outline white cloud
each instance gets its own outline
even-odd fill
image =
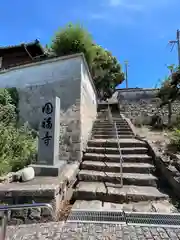
[[[133,4],[132,1],[134,0],[102,0],[102,5],[100,5],[100,9],[99,9],[95,12],[93,12],[89,14],[89,18],[95,21],[106,21],[107,23],[116,24],[130,25],[134,25],[134,18],[131,13],[132,13],[135,11],[139,13],[141,10],[142,12],[142,5],[138,4]],[[121,17],[114,17],[115,15]]]
[[[153,0],[106,0],[106,4],[107,3],[109,7],[119,7],[128,9],[136,11],[142,10],[151,7],[149,8],[153,7],[154,9],[154,7],[158,8],[160,6],[166,6],[171,3],[178,1],[176,0],[157,0],[159,1]]]
[[[157,0],[144,0],[100,0],[99,10],[97,7],[97,11],[89,13],[89,18],[95,21],[105,21],[109,23],[119,24],[130,25],[136,25],[137,23],[141,24],[143,22],[139,19],[143,19],[148,22],[152,17],[154,13],[154,10],[157,9],[161,12],[165,10],[166,9],[163,9],[168,7],[170,3],[170,0]],[[171,4],[175,3],[178,0],[171,0]],[[116,16],[118,17],[113,17]]]
[[[122,4],[122,0],[109,0],[109,5],[112,6],[118,6]]]
[[[138,11],[142,11],[144,7],[143,4],[142,5],[140,0],[138,4],[137,0],[135,4],[134,1],[135,0],[108,0],[108,6],[111,7],[115,8],[119,8],[127,10]]]
[[[102,21],[107,23],[105,24],[121,25],[121,24],[124,25],[130,25],[134,24],[134,22],[131,17],[130,15],[125,15],[121,18],[120,19],[114,18],[111,12],[104,12],[100,13],[93,13],[89,14],[88,18],[91,20],[96,21]]]

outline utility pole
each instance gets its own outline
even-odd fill
[[[177,32],[177,39],[178,53],[178,67],[180,67],[180,32],[178,29]]]
[[[125,63],[125,76],[126,84],[126,88],[128,88],[128,61],[123,62]]]
[[[170,43],[172,45],[171,52],[173,49],[175,44],[177,44],[178,52],[178,67],[180,67],[180,32],[178,28],[176,36],[176,40],[173,40],[169,41],[169,45]]]

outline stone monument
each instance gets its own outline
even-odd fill
[[[59,158],[59,148],[60,126],[60,98],[56,97],[51,101],[48,100],[44,102],[44,103],[41,110],[42,112],[42,118],[40,122],[39,132],[38,151],[38,155],[37,164],[31,165],[34,168],[36,177],[37,176],[58,176],[61,168],[64,163],[65,162],[60,161]]]

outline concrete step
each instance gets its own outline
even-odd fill
[[[100,135],[96,134],[94,134],[93,136],[92,134],[92,138],[97,139],[106,139],[110,138],[114,139],[112,138],[116,139],[117,138],[115,134],[113,135],[108,134],[110,135],[100,134],[102,135],[98,134]],[[121,138],[134,138],[134,136],[131,132],[131,134],[118,134],[118,137]]]
[[[115,127],[114,126],[110,128],[108,127],[109,128],[104,127],[106,128],[100,127],[93,127],[92,132],[114,132],[115,131]],[[132,129],[129,127],[117,127],[117,131],[120,132],[132,132]]]
[[[104,154],[102,153],[111,154],[119,154],[119,149],[117,148],[111,148],[95,147],[87,147],[86,150],[87,153],[100,153]],[[122,154],[147,154],[148,152],[148,148],[144,147],[134,147],[130,148],[122,148],[121,151]]]
[[[124,125],[128,126],[128,123],[124,121],[117,121],[113,121],[113,123],[109,121],[105,122],[106,121],[96,121],[95,120],[94,125],[103,125],[107,126],[111,125],[115,122],[116,122],[117,125]]]
[[[99,119],[93,122],[96,124],[101,123],[107,125],[105,124],[109,125],[107,124],[112,124],[111,121],[111,120],[102,120],[104,119],[101,120]],[[116,122],[118,124],[129,124],[124,120],[122,120],[112,119],[113,122]]]
[[[106,129],[102,128],[93,128],[92,131],[92,133],[99,133],[97,134],[101,133],[105,133],[110,134],[116,133],[116,132],[115,128]],[[132,130],[129,128],[125,128],[125,130],[120,129],[122,128],[117,128],[117,132],[119,133],[132,133]]]
[[[106,124],[102,122],[103,123],[98,122],[100,123],[95,123],[94,122],[93,127],[103,127],[101,128],[105,127],[108,128],[109,126],[109,128],[114,126],[114,124],[115,123],[111,124],[112,123]],[[124,127],[128,127],[130,126],[126,123],[116,123],[117,126]]]
[[[73,194],[73,199],[76,200],[97,200],[105,202],[120,203],[128,202],[132,201],[136,202],[137,201],[144,201],[153,200],[168,199],[168,195],[161,193],[157,188],[149,186],[141,186],[125,185],[121,188],[120,189],[119,185],[106,183],[98,182],[79,182]]]
[[[114,119],[126,121],[125,119],[120,116],[117,116],[112,114],[112,116]],[[105,114],[101,115],[98,114],[97,118],[108,117],[109,117],[109,114]],[[109,119],[104,119],[107,120]]]
[[[114,125],[110,126],[111,125],[107,126],[99,125],[94,125],[93,128],[93,130],[100,130],[105,129],[103,130],[110,131],[115,130],[115,126]],[[129,126],[125,125],[117,125],[117,130],[121,130],[122,132],[123,128],[125,130],[131,130],[131,128]]]
[[[101,120],[105,122],[109,122],[108,116],[109,117],[107,114],[105,119],[105,115],[103,119],[102,117],[104,116],[98,116],[95,121],[96,121],[100,120],[101,122]],[[112,119],[117,121],[126,122],[126,120],[120,117],[116,117],[112,116]],[[107,119],[106,120],[106,118],[107,118]]]
[[[116,210],[118,211],[137,212],[150,212],[165,213],[169,214],[170,213],[178,213],[178,211],[168,200],[148,201],[133,202],[127,203],[118,204],[116,203],[107,202],[97,201],[99,200],[90,201],[76,200],[72,207],[73,210],[83,209],[89,211],[87,210],[91,210],[108,211]]]
[[[94,130],[99,131],[103,130],[106,131],[114,131],[115,130],[115,126],[114,125],[110,126],[106,127],[108,126],[103,127],[102,128],[100,124],[99,126],[93,126],[93,130],[92,128],[93,132]],[[127,130],[131,130],[131,129],[129,125],[117,125],[117,129],[120,131],[122,129],[126,129],[127,132]]]
[[[93,139],[88,141],[88,147],[113,147],[117,148],[118,146],[118,141],[115,139]],[[120,144],[121,148],[128,147],[128,148],[131,147],[135,148],[136,147],[146,147],[146,143],[142,141],[132,138],[128,138],[126,139],[120,139]]]
[[[96,123],[100,123],[98,122],[102,123],[107,124],[111,123],[111,119],[99,119],[101,118],[97,119],[93,122]],[[112,120],[117,122],[118,123],[126,123],[127,125],[127,121],[123,119],[118,119],[112,118]]]
[[[93,170],[81,170],[78,174],[78,176],[77,177],[79,181],[94,182],[96,181],[101,182],[107,182],[115,184],[120,184],[121,176],[120,178],[120,173],[114,172],[93,171],[91,171]],[[127,185],[146,186],[152,186],[156,187],[157,186],[156,181],[157,183],[157,178],[151,174],[132,173],[123,173],[122,177],[123,179],[123,184]]]
[[[113,122],[106,123],[102,121],[100,122],[101,121],[97,122],[94,122],[94,126],[98,126],[101,125],[106,126],[110,126],[114,125],[115,121]],[[117,125],[124,126],[128,126],[130,125],[126,122],[116,122]]]
[[[112,135],[116,136],[116,132],[115,130],[110,131],[102,130],[98,130],[96,131],[92,131],[92,135],[97,135],[95,134],[99,135],[103,134],[101,135],[107,135],[112,136]],[[130,135],[128,134],[133,135],[133,132],[130,130],[123,131],[119,130],[118,132],[117,130],[117,134],[120,135]]]
[[[105,154],[89,153],[85,153],[83,157],[83,160],[99,161],[106,162],[118,162],[119,164],[120,159],[120,155],[118,154]],[[124,162],[129,163],[152,163],[152,157],[147,155],[148,154],[127,154],[129,155],[122,154],[123,163]]]
[[[90,170],[108,172],[115,172],[119,173],[120,171],[120,163],[112,162],[91,161],[83,161],[81,164],[80,169],[85,170]],[[131,173],[129,172],[136,173],[148,173],[152,172],[155,168],[152,164],[146,163],[142,164],[136,163],[126,163],[124,161],[122,165],[123,169],[123,173]]]
[[[126,121],[127,120],[122,117],[118,115],[114,115],[112,112],[112,115],[113,119],[122,120]]]

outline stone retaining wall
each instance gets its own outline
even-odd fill
[[[73,192],[73,188],[72,188],[75,183],[77,174],[79,170],[79,163],[74,163],[68,164],[63,168],[61,173],[59,177],[36,177],[32,180],[28,182],[16,182],[0,184],[0,204],[4,204],[8,205],[19,204],[45,203],[49,203],[53,208],[53,212],[50,212],[48,209],[35,207],[36,208],[17,210],[13,210],[9,212],[8,224],[11,225],[32,223],[39,222],[55,221],[59,219],[60,215],[60,211],[65,207],[64,203],[69,202],[71,199]]]
[[[152,117],[155,113],[155,112],[159,114],[162,118],[164,123],[167,123],[168,119],[168,108],[169,107],[165,106],[162,108],[158,107],[160,106],[160,100],[156,96],[158,89],[140,89],[136,88],[138,89],[122,89],[117,91],[118,93],[117,99],[119,103],[121,113],[122,112],[127,117],[131,119],[133,123],[149,124],[151,120],[151,115]],[[176,121],[176,117],[180,112],[180,103],[179,101],[172,103],[172,121]]]
[[[52,212],[45,208],[41,208],[43,209],[37,207],[29,209],[11,210],[8,214],[8,224],[11,225],[30,223],[43,222],[56,220],[56,213],[58,210],[56,204],[57,206],[57,200],[59,203],[60,197],[59,193],[56,193],[53,197],[50,193],[48,197],[47,194],[48,196],[47,192],[49,191],[44,189],[42,194],[39,196],[35,193],[37,189],[31,190],[31,195],[29,195],[30,192],[25,191],[22,193],[20,193],[20,188],[18,193],[13,193],[10,191],[7,192],[7,194],[3,194],[1,190],[1,204],[13,205],[14,204],[32,204],[33,202],[38,203],[48,203],[53,206],[53,212]]]
[[[172,154],[162,154],[157,147],[156,144],[151,143],[150,141],[144,140],[147,144],[149,155],[153,157],[153,160],[156,167],[160,175],[161,180],[165,180],[168,183],[172,193],[179,199],[180,197],[179,189],[180,187],[180,173],[176,167],[176,161],[179,161],[179,159],[175,156]],[[137,138],[140,139],[142,138]],[[168,157],[168,162],[167,160]]]

